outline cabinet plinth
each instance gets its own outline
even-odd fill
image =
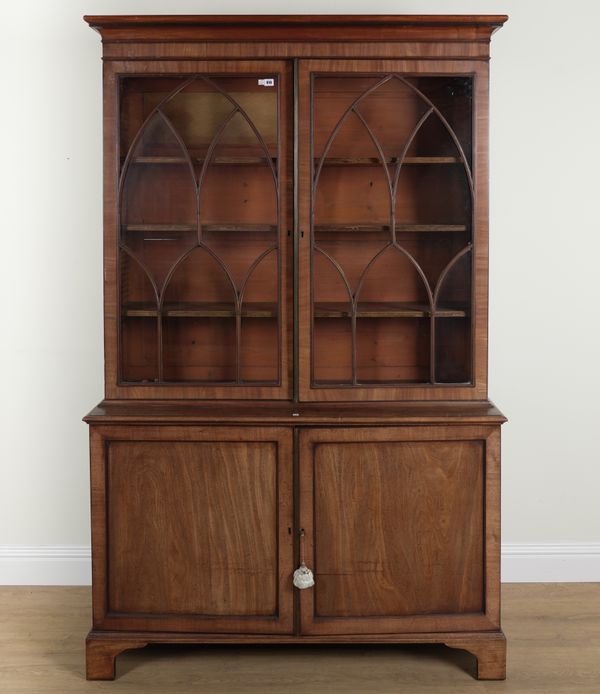
[[[152,643],[442,643],[474,654],[478,679],[505,678],[505,640],[500,627],[500,427],[505,417],[487,400],[488,132],[489,36],[507,20],[505,16],[285,17],[122,16],[84,18],[102,35],[104,64],[104,201],[105,400],[87,416],[91,440],[93,623],[87,642],[87,678],[114,679],[117,654]],[[303,561],[312,572],[315,585],[301,589],[293,585],[294,571]]]

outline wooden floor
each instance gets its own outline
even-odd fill
[[[122,654],[117,661],[117,680],[113,682],[86,682],[84,678],[84,639],[90,624],[90,589],[83,588],[0,587],[0,693],[5,694],[28,694],[108,692],[179,694],[296,693],[302,694],[401,693],[509,692],[549,694],[600,693],[600,584],[510,584],[503,587],[503,627],[508,639],[508,678],[506,682],[479,682],[471,678],[474,660],[468,654],[441,646],[329,647],[193,647],[155,646]]]

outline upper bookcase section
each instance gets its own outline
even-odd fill
[[[121,16],[84,16],[85,21],[102,35],[104,60],[171,59],[257,57],[343,57],[366,58],[389,57],[392,47],[394,57],[433,59],[452,58],[459,60],[487,60],[489,56],[489,43],[492,33],[507,21],[507,15],[211,15],[125,15]],[[260,47],[269,45],[268,51]]]

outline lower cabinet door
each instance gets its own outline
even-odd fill
[[[431,426],[408,427],[309,429],[300,433],[300,521],[305,562],[314,572],[315,587],[300,590],[301,628],[303,634],[362,634],[434,632],[460,630],[491,630],[499,627],[499,427]]]
[[[293,593],[290,576],[293,570],[292,437],[290,430],[274,428],[178,427],[169,426],[147,427],[110,426],[92,428],[92,480],[94,619],[95,628],[218,633],[291,633],[293,628]]]

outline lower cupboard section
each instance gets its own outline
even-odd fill
[[[101,634],[141,634],[136,642],[156,640],[156,634],[220,635],[224,639],[254,635],[340,639],[385,636],[412,634],[499,632],[499,426],[296,427],[286,426],[149,426],[91,425],[93,546],[94,646],[97,651]],[[293,587],[292,576],[301,559],[314,572],[315,586],[301,590]]]

